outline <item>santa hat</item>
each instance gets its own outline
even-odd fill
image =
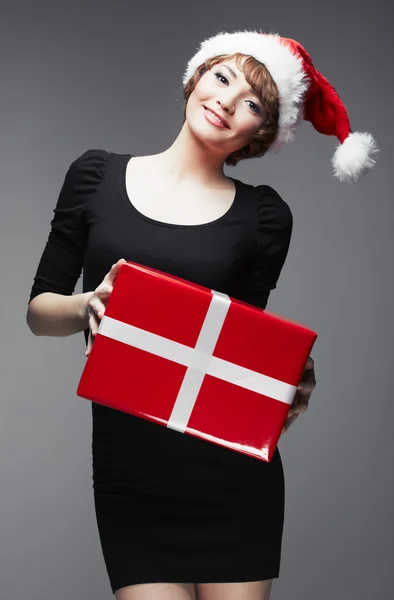
[[[322,74],[316,70],[308,53],[297,41],[279,36],[279,34],[244,30],[231,33],[222,32],[203,41],[195,55],[189,60],[183,79],[184,87],[199,65],[209,59],[221,55],[233,54],[237,52],[253,56],[267,67],[278,88],[279,94],[279,129],[277,138],[270,147],[269,152],[276,153],[288,142],[294,140],[297,129],[302,119],[310,121],[318,132],[328,135],[334,135],[340,140],[332,159],[334,174],[340,181],[352,183],[364,176],[375,164],[374,155],[380,151],[375,140],[370,133],[352,132],[347,112],[345,106],[334,88]]]

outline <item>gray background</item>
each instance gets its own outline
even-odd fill
[[[272,588],[274,600],[363,600],[392,598],[393,536],[393,308],[392,261],[393,257],[392,152],[392,18],[383,0],[322,5],[313,1],[271,3],[228,1],[224,3],[95,2],[17,2],[1,5],[0,45],[2,62],[0,171],[1,199],[0,259],[2,270],[1,418],[0,597],[9,600],[107,599],[112,596],[102,556],[94,513],[91,462],[91,405],[74,393],[85,363],[83,333],[65,338],[34,337],[25,321],[29,293],[64,176],[71,161],[90,147],[141,155],[158,153],[169,147],[181,128],[183,109],[181,74],[202,39],[222,31],[257,27],[299,40],[308,50],[315,65],[336,88],[347,106],[353,130],[372,132],[381,148],[376,167],[355,186],[338,182],[332,175],[330,160],[338,140],[317,133],[309,122],[302,123],[295,141],[275,156],[241,162],[236,168],[226,167],[225,173],[255,185],[265,183],[274,187],[291,206],[295,222],[290,251],[276,290],[271,293],[267,309],[310,326],[319,336],[312,353],[318,382],[307,412],[299,418],[279,442],[286,477],[286,510],[281,575]],[[82,292],[80,279],[74,293]]]

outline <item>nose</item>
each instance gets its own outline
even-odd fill
[[[218,98],[217,103],[219,104],[223,111],[228,112],[226,113],[232,114],[234,111],[234,101],[232,97],[228,95],[228,97],[220,99],[220,101]]]
[[[218,103],[222,110],[226,113],[230,115],[232,115],[234,111],[234,105],[227,102],[218,101]]]

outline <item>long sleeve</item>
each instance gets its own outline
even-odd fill
[[[97,190],[104,175],[107,164],[109,153],[103,150],[92,149],[87,151],[73,161],[67,171],[54,211],[54,216],[50,224],[51,229],[36,272],[28,303],[36,296],[45,292],[52,292],[67,295],[71,295],[81,274],[88,237],[88,228],[86,222],[86,212]]]
[[[267,185],[261,185],[256,188],[258,192],[257,219],[254,259],[247,277],[246,302],[265,309],[271,290],[275,289],[289,250],[293,226],[293,218],[292,213],[288,205],[274,189]]]

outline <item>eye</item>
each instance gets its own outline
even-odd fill
[[[218,76],[219,76],[219,78],[225,79],[228,83],[228,79],[223,75],[219,72],[215,72],[215,77]]]
[[[254,110],[253,108],[254,111],[259,113],[260,111],[260,110],[259,106],[252,101],[247,101],[249,102],[255,106]]]
[[[248,102],[255,106],[251,109],[256,113],[260,113],[260,109],[258,105],[255,102],[248,100]],[[219,72],[215,72],[214,74],[217,79],[224,79],[228,84],[228,79],[223,74]]]

